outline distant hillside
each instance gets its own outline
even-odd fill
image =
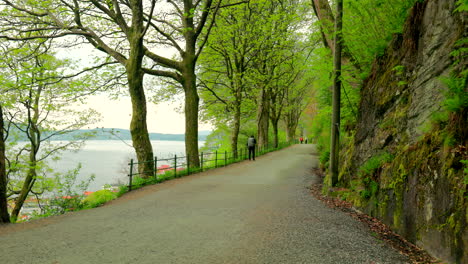
[[[87,134],[96,134],[91,138],[94,140],[113,140],[117,139],[124,140],[131,140],[131,135],[129,130],[125,129],[101,128],[94,129],[84,129],[71,132],[66,134],[54,136],[51,140],[59,141],[64,140],[71,140],[75,139],[79,135],[84,133]],[[176,141],[184,141],[185,134],[173,134],[153,133],[149,134],[151,140]],[[199,131],[199,141],[205,141],[207,137],[212,131]],[[44,132],[42,137],[46,137],[50,133]],[[20,140],[26,140],[26,138],[20,137]]]

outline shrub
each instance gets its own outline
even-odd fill
[[[118,196],[116,194],[109,190],[101,190],[95,192],[91,194],[82,201],[83,204],[85,208],[93,208],[105,203],[106,202],[114,199]]]

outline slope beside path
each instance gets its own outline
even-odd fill
[[[255,161],[246,161],[218,169],[148,187],[134,191],[102,207],[0,228],[0,263],[177,263],[323,263],[408,263],[407,259],[372,235],[364,225],[345,214],[327,207],[310,195],[308,188],[317,179],[311,170],[317,164],[313,145],[297,145],[262,156]]]

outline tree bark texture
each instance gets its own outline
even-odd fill
[[[182,84],[185,94],[185,142],[186,154],[189,160],[190,166],[196,167],[200,167],[200,163],[198,147],[198,132],[199,98],[196,83],[195,67],[197,58],[196,51],[196,44],[198,36],[195,31],[195,26],[193,16],[187,16],[183,18],[185,46],[185,51],[182,55],[182,61],[181,66],[183,79]],[[193,11],[193,1],[184,1],[184,11],[188,14]]]
[[[132,7],[132,14],[133,16],[131,29],[129,31],[128,36],[130,47],[130,54],[125,66],[128,80],[128,84],[132,105],[132,117],[130,125],[130,130],[134,147],[139,164],[138,169],[138,173],[145,178],[153,175],[154,168],[153,153],[152,146],[149,137],[146,120],[147,116],[146,100],[143,83],[144,72],[142,68],[142,63],[144,54],[143,39],[144,26],[143,25],[143,7],[141,1],[131,1]]]
[[[277,148],[278,148],[279,143],[278,134],[278,121],[279,119],[275,120],[277,121],[272,121],[272,125],[274,134],[274,147]]]
[[[335,49],[334,37],[336,30],[334,26],[336,23],[332,10],[329,4],[328,0],[311,0],[314,11],[321,24],[322,36],[324,45],[331,50],[334,55]],[[344,64],[348,64],[352,65],[355,69],[359,70],[361,68],[360,66],[353,57],[353,56],[344,43],[343,39],[341,38],[342,59]]]
[[[339,154],[340,146],[339,148],[340,125],[340,118],[341,86],[341,53],[342,47],[341,46],[342,32],[343,0],[337,0],[337,16],[335,28],[336,35],[334,59],[334,69],[333,92],[332,114],[331,135],[330,161],[331,185],[334,186],[338,183],[339,163]]]
[[[240,127],[241,107],[241,102],[237,99],[234,106],[234,113],[232,129],[231,140],[231,150],[232,148],[234,158],[237,159],[238,157],[238,136],[240,131]]]
[[[5,147],[4,134],[4,128],[3,110],[0,104],[0,224],[5,223],[9,223],[10,219],[8,211],[7,196],[7,185],[6,164],[6,157],[5,153],[6,151]]]
[[[27,136],[29,140],[31,147],[29,154],[28,170],[21,190],[17,198],[16,197],[15,205],[11,213],[11,219],[15,223],[24,204],[36,181],[37,177],[37,154],[39,151],[41,143],[41,132],[38,127],[39,126],[40,104],[40,100],[41,96],[44,86],[39,85],[36,91],[30,93],[29,103],[27,105],[27,114],[28,112],[27,121],[28,127],[27,132]]]
[[[258,145],[261,146],[266,146],[268,143],[269,117],[269,108],[270,110],[269,104],[270,100],[269,99],[268,92],[264,86],[260,92],[260,96],[258,102],[257,118],[258,132]]]
[[[335,19],[331,8],[327,0],[311,0],[314,11],[316,15],[320,22],[321,26],[322,35],[325,46],[329,48],[334,52],[333,36],[334,32],[334,27]]]
[[[25,179],[21,190],[18,197],[16,198],[15,205],[11,213],[11,221],[16,222],[19,214],[22,208],[22,207],[34,185],[37,176],[36,171],[37,162],[36,157],[36,152],[37,151],[33,150],[30,152],[29,159],[29,168]]]
[[[194,72],[190,75],[185,75],[184,89],[185,91],[185,143],[186,155],[188,155],[189,159],[190,166],[195,167],[199,167],[200,165],[198,146],[198,122],[199,102],[199,98],[196,87],[196,77]]]

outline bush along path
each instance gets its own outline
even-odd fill
[[[121,197],[101,207],[38,220],[31,222],[0,227],[0,254],[4,263],[219,263],[307,263],[313,264],[360,263],[411,263],[410,259],[377,238],[362,223],[339,211],[329,208],[311,195],[308,187],[320,180],[311,172],[318,162],[312,154],[315,150],[313,145],[296,145],[261,156],[254,161],[244,161],[220,168],[142,188],[125,194]]]

